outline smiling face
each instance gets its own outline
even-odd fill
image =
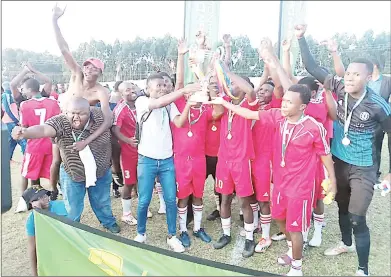
[[[83,68],[84,79],[89,82],[97,81],[100,76],[102,73],[100,69],[96,67],[92,64],[90,63],[88,63],[84,65]]]
[[[129,103],[134,102],[137,98],[137,88],[134,84],[126,82],[122,82],[118,88],[118,89],[122,96],[125,102]]]
[[[166,95],[166,86],[163,78],[161,76],[160,78],[156,78],[148,80],[147,89],[147,91],[150,97],[153,98],[159,98],[162,96]]]

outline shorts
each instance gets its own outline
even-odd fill
[[[239,162],[230,162],[219,160],[217,164],[216,173],[216,178],[215,187],[217,192],[226,195],[231,195],[235,191],[237,196],[242,197],[247,197],[253,195],[254,191],[251,179],[251,160],[246,160]]]
[[[216,179],[216,168],[218,159],[217,157],[207,156],[206,157],[206,178],[204,179],[207,179],[209,175],[212,175],[213,178]]]
[[[51,179],[50,178],[50,170],[53,159],[53,155],[51,154],[34,154],[28,153],[26,152],[23,159],[21,175],[26,178],[32,180],[37,180],[41,178]]]
[[[206,160],[205,156],[197,157],[186,157],[174,155],[175,174],[177,185],[177,195],[178,199],[184,199],[191,195],[197,198],[203,198],[205,182],[206,168]]]
[[[133,185],[137,184],[137,170],[138,156],[133,153],[128,153],[123,149],[121,150],[120,159],[120,165],[122,172],[124,185]]]
[[[255,192],[256,200],[260,202],[270,202],[271,172],[271,154],[272,153],[268,154],[264,153],[266,154],[257,158],[251,162],[252,181]]]
[[[272,218],[279,220],[286,220],[286,232],[302,232],[307,231],[310,226],[310,222],[312,213],[312,194],[309,194],[308,197],[302,198],[294,198],[285,196],[275,190],[272,196]]]
[[[367,167],[351,165],[333,156],[335,173],[337,184],[337,194],[335,198],[338,204],[339,212],[344,213],[349,213],[360,216],[365,216],[366,214],[372,199],[374,191],[374,187],[377,177],[377,169],[375,165]]]
[[[316,208],[318,199],[319,200],[322,200],[325,196],[325,194],[323,194],[322,182],[325,180],[326,176],[325,169],[321,160],[319,159],[318,159],[316,171],[315,182],[315,188],[314,197],[315,195],[314,202],[314,208]]]

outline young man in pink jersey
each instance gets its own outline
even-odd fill
[[[121,147],[120,162],[123,178],[124,186],[122,192],[122,202],[123,212],[122,221],[132,226],[137,225],[137,221],[133,216],[131,211],[132,201],[131,196],[132,190],[137,183],[137,161],[138,157],[137,146],[137,141],[135,137],[137,125],[137,121],[135,105],[135,101],[137,97],[136,92],[136,87],[132,84],[128,82],[123,82],[118,86],[118,90],[121,94],[123,99],[114,109],[114,122],[112,131],[119,141]]]
[[[240,198],[244,219],[244,225],[246,233],[246,238],[244,250],[242,254],[245,258],[253,255],[255,246],[253,235],[254,227],[254,216],[253,211],[250,205],[250,198],[254,193],[251,178],[251,160],[254,159],[254,153],[251,129],[252,120],[247,120],[238,116],[230,110],[225,110],[223,106],[215,105],[215,111],[223,114],[221,120],[220,143],[216,173],[216,191],[222,194],[221,212],[220,212],[223,232],[223,236],[214,244],[214,249],[221,249],[231,242],[231,209],[232,197],[234,190]],[[252,109],[257,110],[257,105],[250,106],[250,103],[255,103],[256,97],[253,88],[246,80],[230,72],[226,66],[225,70],[232,83],[232,94],[236,99],[232,100],[233,105],[237,106],[241,106]]]
[[[302,85],[292,85],[284,95],[281,110],[273,109],[266,111],[253,111],[227,102],[220,98],[215,99],[212,103],[222,105],[236,114],[247,119],[259,120],[267,124],[272,124],[276,126],[275,147],[273,157],[273,178],[272,215],[277,221],[281,231],[286,234],[289,249],[287,253],[278,258],[278,264],[292,266],[287,276],[302,276],[302,262],[303,240],[302,231],[306,229],[310,222],[317,160],[319,156],[327,169],[331,183],[329,191],[335,195],[336,191],[336,182],[333,164],[326,138],[326,132],[321,124],[311,117],[304,115],[304,111],[310,100],[311,94],[308,88]]]

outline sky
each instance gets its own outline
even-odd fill
[[[137,36],[144,38],[153,36],[158,37],[168,33],[176,37],[183,37],[184,1],[151,2],[147,1],[110,1],[105,2],[95,1],[58,1],[60,7],[67,6],[64,16],[59,20],[59,24],[65,38],[72,50],[76,49],[80,43],[87,42],[92,38],[102,40],[108,43],[113,43],[115,39],[124,40],[132,40]],[[305,21],[308,25],[307,33],[319,40],[327,39],[337,32],[347,32],[355,34],[360,38],[367,29],[373,29],[375,34],[385,31],[390,32],[390,14],[391,6],[390,1],[308,1]],[[48,51],[53,54],[60,54],[55,41],[54,34],[51,24],[51,10],[55,3],[51,1],[2,1],[2,48],[20,48],[31,51],[41,52]],[[233,36],[247,35],[250,39],[253,46],[257,46],[261,38],[267,36],[276,42],[278,33],[279,1],[221,1],[220,8],[220,38],[225,33],[229,33]]]

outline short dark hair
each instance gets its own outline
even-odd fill
[[[114,91],[117,92],[118,92],[118,89],[122,82],[123,84],[123,81],[116,81],[114,85]]]
[[[27,89],[31,89],[34,92],[39,92],[40,88],[40,85],[38,81],[32,78],[29,78],[25,80],[23,84],[25,85]]]
[[[311,76],[308,76],[303,78],[298,81],[298,84],[305,85],[312,91],[318,91],[319,87],[319,85],[317,83],[315,78]]]
[[[174,86],[174,80],[173,79],[168,73],[164,72],[158,72],[157,75],[158,73],[161,77],[165,78],[163,77],[168,77],[171,81]]]
[[[288,91],[296,92],[300,94],[300,97],[303,103],[303,104],[307,104],[310,102],[311,96],[311,92],[307,85],[297,84],[296,84],[289,87]]]
[[[273,87],[274,89],[275,86],[272,80],[268,80],[265,84],[267,84]]]
[[[373,67],[374,67],[372,62],[367,59],[363,58],[356,58],[358,59],[354,59],[351,63],[356,63],[365,64],[367,69],[368,73],[372,74],[373,72]]]
[[[379,70],[379,71],[383,70],[383,66],[382,65],[377,58],[373,57],[371,57],[370,60],[374,66],[375,64]]]
[[[152,73],[147,79],[146,84],[148,85],[150,81],[157,79],[159,79],[163,80],[164,78],[158,73]]]

